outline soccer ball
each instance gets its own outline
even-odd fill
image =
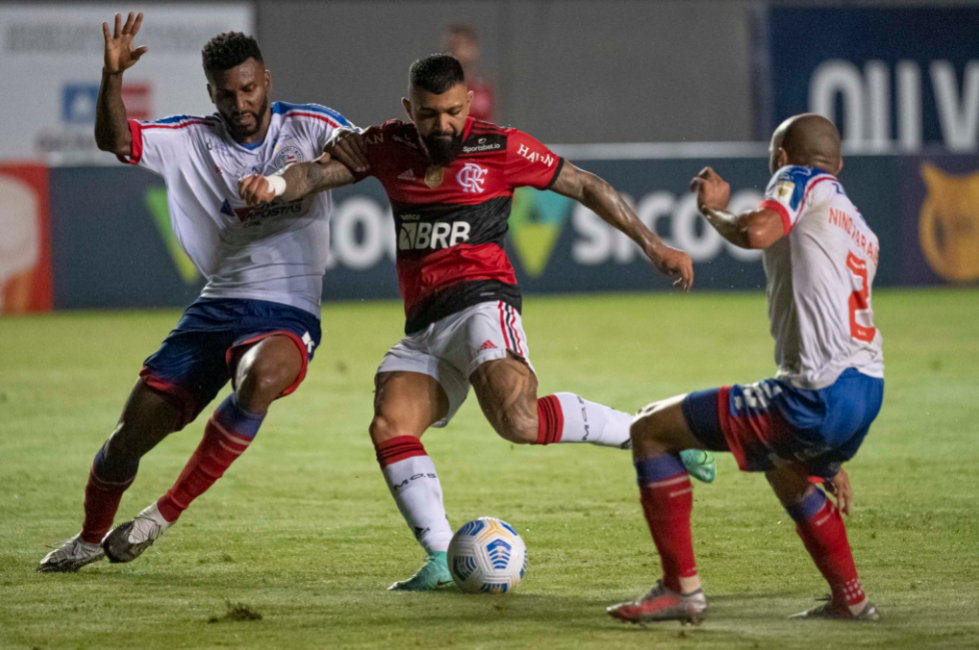
[[[467,593],[506,593],[515,589],[523,577],[526,566],[526,545],[516,530],[504,521],[490,517],[482,517],[464,524],[455,534],[449,545],[447,557],[449,569],[458,587]]]

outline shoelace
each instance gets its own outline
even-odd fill
[[[642,600],[650,600],[655,598],[666,594],[667,590],[664,585],[662,581],[658,581],[656,587],[653,588],[647,595],[642,598]]]

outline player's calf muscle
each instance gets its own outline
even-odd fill
[[[529,400],[521,399],[515,403],[502,408],[491,415],[487,412],[487,417],[499,435],[508,441],[518,444],[533,444],[537,442],[538,434],[538,419],[536,413],[536,400],[534,397],[532,408],[526,404]]]
[[[505,359],[485,363],[472,374],[472,384],[478,400],[487,419],[501,437],[516,444],[533,444],[537,442],[538,434],[537,395],[537,378],[524,363],[515,359]]]
[[[118,425],[109,438],[107,452],[113,457],[130,460],[140,458],[154,447],[168,435],[178,429],[180,420],[180,410],[164,398],[145,386],[141,379],[134,388],[120,418]]]
[[[682,410],[682,403],[685,396],[679,396],[651,404],[642,409],[630,429],[630,434],[636,458],[680,451],[689,448],[701,448],[700,444],[693,437]]]

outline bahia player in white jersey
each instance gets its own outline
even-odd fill
[[[688,448],[732,452],[743,471],[762,471],[795,524],[797,532],[832,591],[830,601],[797,617],[877,621],[880,615],[861,589],[840,511],[849,515],[853,493],[842,463],[854,457],[881,407],[884,386],[881,335],[872,322],[871,289],[878,263],[878,240],[835,176],[842,168],[839,133],[830,121],[807,113],[780,124],[772,139],[770,165],[773,176],[759,209],[739,215],[726,213],[731,188],[709,167],[692,182],[701,212],[721,235],[739,247],[763,249],[770,317],[778,372],[774,379],[698,392],[654,403],[641,411],[630,429],[644,513],[662,562],[663,579],[645,598],[608,608],[613,618],[636,623],[664,620],[699,621],[706,609],[691,542],[692,487],[677,452]],[[821,483],[837,499],[835,506],[815,483]]]
[[[207,490],[251,443],[272,402],[297,390],[320,339],[320,296],[327,262],[331,197],[328,192],[251,208],[237,195],[238,180],[252,174],[274,175],[290,164],[319,159],[335,128],[349,125],[340,113],[316,104],[269,103],[271,79],[255,39],[240,33],[221,34],[205,45],[202,52],[208,92],[218,112],[209,117],[179,116],[151,122],[128,120],[121,93],[123,72],[137,62],[147,49],[132,47],[143,16],[130,14],[124,25],[117,14],[113,33],[104,23],[105,63],[97,109],[96,140],[101,149],[162,176],[166,182],[171,223],[178,240],[208,282],[159,349],[146,360],[115,431],[96,455],[85,491],[85,515],[81,532],[44,557],[37,570],[44,572],[69,572],[107,556],[114,562],[130,562],[152,544],[200,494]],[[123,493],[135,478],[140,458],[166,436],[193,421],[230,379],[235,389],[208,420],[202,442],[171,489],[133,519],[109,532]]]

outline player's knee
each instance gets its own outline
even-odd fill
[[[641,449],[647,447],[661,447],[668,430],[669,419],[665,414],[665,403],[657,402],[642,409],[630,427],[630,433],[633,449]]]
[[[235,389],[235,393],[239,403],[245,410],[257,413],[264,412],[273,401],[281,395],[295,379],[295,370],[292,365],[275,360],[258,358],[248,365],[241,374]]]

